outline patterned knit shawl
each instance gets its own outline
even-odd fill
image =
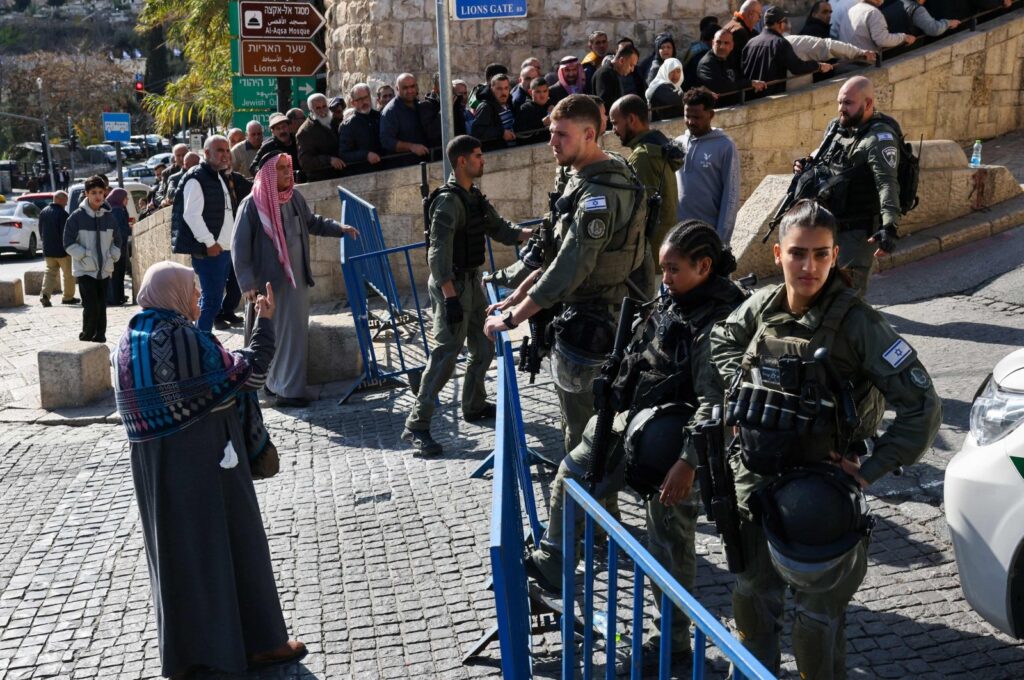
[[[132,318],[113,355],[116,372],[116,403],[131,442],[143,442],[170,435],[186,428],[235,395],[250,377],[253,369],[242,352],[232,353],[225,349],[211,333],[199,331],[183,316],[173,311],[152,308],[144,310]]]

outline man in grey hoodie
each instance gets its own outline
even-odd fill
[[[735,144],[722,130],[711,126],[714,115],[714,95],[703,86],[687,90],[683,98],[687,132],[675,140],[685,151],[684,165],[676,174],[679,201],[676,216],[678,220],[697,219],[713,225],[723,242],[728,246],[734,227],[739,203],[740,181],[740,162]]]

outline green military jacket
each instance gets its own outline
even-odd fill
[[[900,190],[898,181],[899,135],[880,115],[876,114],[859,128],[851,130],[839,129],[828,149],[821,149],[817,157],[827,163],[835,174],[844,169],[851,175],[843,210],[833,210],[841,222],[848,215],[863,216],[866,208],[880,208],[882,226],[896,228],[901,217],[900,202]],[[833,119],[828,129],[839,125],[838,119]]]
[[[662,242],[666,234],[677,222],[676,216],[679,200],[675,174],[683,165],[685,156],[681,150],[676,153],[665,153],[664,146],[672,142],[664,134],[657,130],[649,130],[627,141],[625,145],[632,150],[627,160],[632,167],[649,194],[656,192],[662,196],[656,231],[651,235],[650,242],[652,256],[657,260]]]
[[[465,227],[467,216],[466,207],[462,198],[454,191],[445,191],[436,197],[430,207],[430,239],[428,249],[428,260],[431,281],[439,285],[454,278],[452,259],[454,239],[459,237],[458,232]],[[485,220],[485,232],[493,239],[508,245],[515,245],[519,240],[522,230],[500,216],[491,204],[484,198],[486,215]],[[448,178],[448,184],[455,184],[454,174]]]
[[[873,454],[862,463],[860,473],[866,481],[873,482],[899,466],[914,464],[932,444],[941,422],[941,403],[930,378],[914,350],[877,311],[857,297],[843,319],[830,351],[831,361],[840,375],[852,381],[855,394],[860,395],[875,387],[895,411],[896,417],[877,441]],[[741,367],[745,353],[761,326],[768,326],[780,335],[810,339],[818,329],[829,306],[846,285],[834,275],[810,309],[799,318],[787,310],[785,284],[760,289],[712,331],[712,358],[725,381],[729,384]],[[745,470],[737,476],[737,495],[744,499],[764,479]],[[875,423],[864,423],[871,431],[875,430],[881,417],[880,412]]]
[[[623,161],[613,158],[591,164],[569,177],[562,195],[571,199],[571,206],[555,226],[555,247],[543,274],[529,291],[529,296],[544,309],[560,302],[600,302],[614,306],[629,292],[625,280],[649,255],[643,232],[645,209],[644,191],[635,182],[629,169]],[[639,235],[635,232],[639,219]]]

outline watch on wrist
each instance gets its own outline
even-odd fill
[[[501,320],[504,325],[509,329],[514,329],[517,325],[513,320],[514,313],[511,309],[501,316]]]

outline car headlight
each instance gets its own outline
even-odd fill
[[[973,403],[970,415],[970,431],[979,445],[991,444],[1010,434],[1024,419],[1024,394],[1000,390],[993,379],[989,379]]]

